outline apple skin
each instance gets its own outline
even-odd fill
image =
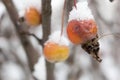
[[[90,19],[92,20],[72,20],[68,23],[67,28],[67,34],[70,41],[74,44],[81,44],[86,42],[87,41],[92,39],[96,37],[97,33],[97,26],[94,20]]]
[[[45,42],[44,49],[44,55],[47,61],[52,62],[50,63],[54,63],[64,61],[69,57],[69,50],[68,46],[64,45],[61,45],[57,43],[51,42],[47,42],[46,44]]]
[[[36,8],[32,7],[30,7],[27,11],[26,9],[25,15],[25,19],[28,25],[32,26],[36,26],[40,24],[41,24],[42,18],[41,13],[40,15],[40,11],[39,13]]]

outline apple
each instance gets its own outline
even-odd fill
[[[69,21],[69,22],[67,26],[67,34],[70,41],[74,44],[80,44],[84,43],[89,40],[94,39],[92,38],[96,37],[97,33],[97,26],[94,20],[90,19],[91,20],[77,20],[76,19]]]
[[[60,45],[59,43],[51,42],[47,42],[46,44],[45,42],[44,49],[44,55],[47,61],[48,61],[52,63],[54,63],[64,61],[69,57],[69,50],[68,46],[64,45]]]
[[[30,8],[26,10],[25,15],[25,19],[28,25],[32,26],[36,26],[40,24],[41,24],[42,19],[41,16],[40,12],[38,12],[36,8],[32,7],[30,7]]]

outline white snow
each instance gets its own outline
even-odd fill
[[[63,62],[59,62],[61,63],[56,63],[55,66],[55,72],[54,70],[55,74],[54,72],[55,76],[55,80],[67,80],[67,76],[70,71],[70,67],[65,63]]]
[[[72,11],[70,13],[69,17],[69,21],[73,19],[81,20],[88,19],[94,19],[94,18],[89,7],[88,6],[88,2],[86,1],[82,1],[84,2],[79,2],[76,4],[77,8],[73,7]]]
[[[61,45],[64,45],[69,46],[69,41],[63,34],[61,37],[61,31],[56,31],[52,33],[49,37],[48,41],[45,43],[49,42],[53,42],[57,43]]]
[[[52,15],[51,20],[51,24],[52,28],[51,26],[51,32],[58,30],[60,30],[61,26],[60,28],[61,24],[62,12],[64,0],[52,0],[51,4],[52,6],[52,13],[51,17]]]
[[[46,73],[45,60],[43,56],[42,55],[39,59],[39,60],[35,66],[34,68],[35,70],[33,74],[38,80],[46,80]]]
[[[109,0],[98,0],[97,4],[98,2],[98,7],[99,9],[98,10],[104,20],[105,19],[107,21],[114,21],[114,19],[112,19],[116,16],[113,16],[115,12],[116,9],[115,9],[117,5],[118,1],[119,0],[113,0],[115,1],[111,3]]]
[[[25,78],[25,76],[20,66],[14,63],[10,62],[5,62],[7,63],[3,63],[5,64],[1,66],[3,67],[1,67],[2,69],[1,71],[2,75],[1,73],[2,80],[24,80]]]
[[[5,12],[5,5],[4,7],[3,3],[0,2],[0,19],[1,17]]]
[[[19,13],[19,16],[23,16],[25,12],[25,10],[29,9],[29,7],[34,7],[39,11],[41,11],[41,0],[13,0],[14,3]]]

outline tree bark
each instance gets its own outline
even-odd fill
[[[42,20],[43,34],[43,42],[44,44],[47,39],[48,41],[48,36],[50,35],[51,27],[51,14],[52,10],[51,9],[51,0],[42,0]],[[52,64],[46,61],[46,69],[47,73],[46,71],[47,75],[47,80],[54,80],[54,64]],[[44,48],[44,45],[43,46]]]

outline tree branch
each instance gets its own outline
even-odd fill
[[[35,34],[28,32],[21,32],[21,35],[24,35],[33,36],[39,43],[40,44],[43,46],[43,40],[38,38]]]
[[[45,42],[47,40],[50,33],[51,28],[50,30],[51,24],[51,0],[42,0],[42,19],[43,33],[43,42]],[[47,80],[54,80],[54,64],[52,64],[46,61],[46,66],[47,76]]]
[[[66,0],[66,5],[67,3],[66,8],[65,12],[66,10],[65,15],[65,23],[67,23],[69,18],[69,12],[72,10],[72,6],[74,6],[74,0]]]
[[[40,55],[39,54],[32,45],[28,38],[29,37],[25,35],[21,35],[21,31],[24,31],[26,29],[24,28],[28,26],[24,24],[20,24],[18,21],[19,19],[17,11],[12,1],[13,0],[2,0],[2,1],[6,7],[6,8],[13,23],[14,24],[19,37],[23,47],[24,47],[26,54],[28,58],[28,61],[31,71],[33,71],[34,66],[36,62],[37,62]]]

